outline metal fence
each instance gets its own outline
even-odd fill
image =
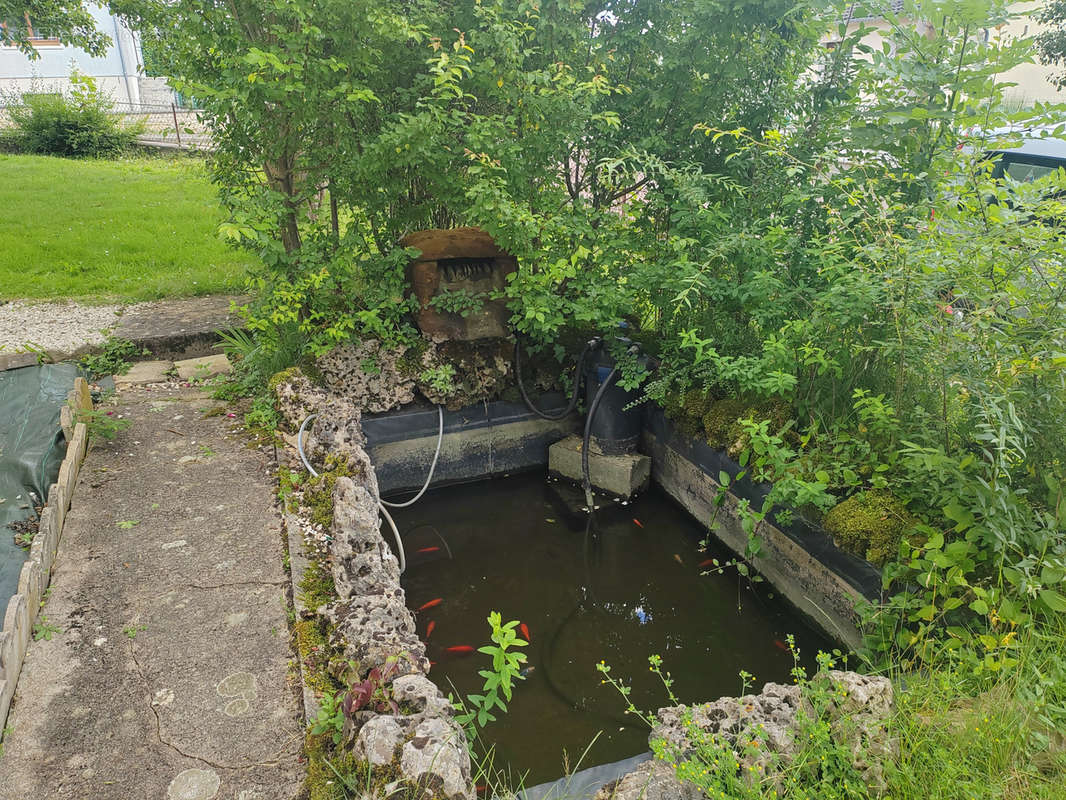
[[[123,122],[141,127],[142,131],[137,140],[147,144],[159,144],[183,148],[211,149],[210,128],[199,117],[199,111],[193,108],[182,107],[174,103],[160,104],[113,102],[110,109],[111,113],[121,118]],[[10,112],[13,106],[0,106],[0,129],[11,126]]]
[[[112,107],[112,113],[121,116],[126,122],[143,126],[143,134],[138,138],[142,141],[172,143],[179,147],[210,147],[210,129],[199,119],[199,113],[196,109],[179,106],[173,103],[167,104],[136,104],[125,102],[115,102]]]

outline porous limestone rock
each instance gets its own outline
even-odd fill
[[[674,768],[659,759],[651,759],[640,764],[636,769],[617,780],[604,785],[594,796],[594,800],[706,800],[698,788],[691,784],[682,783],[676,776]]]
[[[443,695],[438,687],[423,674],[410,674],[397,677],[392,684],[392,695],[395,700],[407,709],[409,713],[423,718],[452,716],[454,710],[451,704]]]
[[[375,667],[382,666],[391,658],[398,658],[399,674],[424,673],[429,671],[429,662],[425,655],[425,646],[416,633],[414,618],[405,604],[404,591],[397,585],[381,594],[354,596],[347,601],[339,601],[326,608],[326,614],[334,626],[332,643],[342,649],[345,659],[356,663],[358,672],[362,677]]]
[[[340,601],[346,601],[355,596],[380,595],[399,586],[399,562],[380,534],[380,519],[376,496],[350,478],[338,477],[333,490],[334,513],[329,546],[331,567],[336,593]]]
[[[801,710],[813,716],[814,710],[798,686],[767,683],[760,694],[740,697],[724,697],[709,703],[660,709],[649,741],[663,741],[681,759],[695,749],[686,730],[693,726],[733,748],[740,774],[759,779],[767,777],[775,780],[774,768],[790,763],[799,750],[796,740],[799,724],[796,714]],[[829,699],[825,712],[836,741],[844,743],[852,753],[853,765],[867,785],[876,791],[884,787],[882,766],[884,760],[898,752],[898,744],[888,736],[885,725],[893,709],[892,683],[886,678],[834,670],[816,676],[813,681],[825,681]],[[601,789],[594,800],[693,800],[693,787],[680,783],[671,767],[660,762],[648,762],[632,773]],[[736,745],[758,740],[759,747]]]
[[[415,397],[415,371],[403,361],[408,349],[402,345],[384,348],[379,340],[368,339],[339,346],[317,359],[317,367],[321,372],[327,389],[335,396],[350,399],[361,411],[382,412],[410,403]]]
[[[297,431],[305,419],[312,413],[316,413],[327,399],[327,394],[323,389],[316,387],[306,375],[298,368],[292,368],[276,375],[270,381],[276,400],[276,406],[290,430]]]
[[[413,738],[403,745],[400,760],[400,768],[406,780],[448,800],[473,800],[474,793],[471,781],[469,756],[463,731],[452,721],[439,718],[429,718],[420,723],[415,729]]]
[[[406,736],[404,728],[395,717],[382,715],[373,717],[363,724],[358,733],[353,750],[354,756],[376,766],[389,764],[394,760],[397,748],[402,744]]]
[[[475,342],[455,341],[433,342],[421,356],[422,371],[418,375],[417,386],[420,393],[433,403],[443,405],[449,410],[456,410],[476,402],[494,397],[504,388],[504,382],[513,371],[512,346],[504,339],[490,339]],[[443,368],[450,373],[446,388],[435,385],[429,378]]]

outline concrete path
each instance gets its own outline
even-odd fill
[[[247,445],[226,415],[205,418],[203,412],[218,405],[201,391],[170,385],[125,388],[113,409],[133,422],[113,443],[97,443],[82,468],[60,546],[44,617],[55,630],[31,644],[18,686],[0,765],[0,799],[185,800],[287,800],[301,793],[302,711],[291,679],[280,519],[274,508],[269,463]]]

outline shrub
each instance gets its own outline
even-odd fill
[[[71,77],[72,93],[69,98],[58,94],[32,94],[23,96],[23,105],[12,108],[9,114],[15,127],[14,141],[22,152],[72,157],[112,157],[129,148],[140,131],[140,127],[121,125],[111,113],[111,104],[97,88],[93,78],[75,72]]]

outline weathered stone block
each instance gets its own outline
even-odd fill
[[[84,459],[87,450],[88,436],[87,426],[83,423],[77,423],[73,430],[73,436],[69,441],[68,454],[72,453],[79,472],[81,463]]]
[[[0,651],[0,666],[2,666],[4,677],[16,682],[30,638],[31,628],[26,598],[20,594],[15,594],[9,600],[4,618],[3,631],[11,635],[3,642],[3,647]]]
[[[399,586],[399,563],[380,534],[380,519],[376,497],[349,478],[337,478],[334,491],[334,515],[330,548],[333,578],[338,598],[343,601],[358,595],[379,595]]]
[[[421,305],[417,315],[417,323],[421,331],[430,336],[466,340],[508,336],[509,311],[503,300],[489,300],[488,296],[505,288],[507,275],[517,269],[517,260],[496,245],[489,234],[477,228],[468,227],[456,229],[420,231],[409,235],[401,243],[405,246],[419,249],[421,253],[407,268],[407,278],[412,292]],[[480,306],[463,314],[434,307],[429,301],[444,292],[464,292],[481,300]]]
[[[590,480],[594,488],[618,497],[627,498],[647,487],[651,472],[651,461],[647,456],[639,454],[609,455],[589,452]],[[571,436],[549,447],[549,472],[577,482],[582,482],[582,437]]]
[[[60,423],[65,439],[69,444],[73,436],[74,420],[73,412],[69,404],[66,404],[60,408]]]
[[[228,374],[231,370],[231,365],[226,355],[221,354],[207,356],[177,361],[173,365],[177,372],[179,378],[186,381],[204,379],[221,374]]]
[[[57,481],[59,506],[65,512],[69,507],[73,489],[73,477],[72,472],[73,468],[71,460],[65,459],[62,463],[59,470]]]
[[[429,718],[418,725],[411,740],[404,744],[400,760],[400,766],[405,778],[412,783],[429,788],[436,794],[449,800],[473,800],[474,794],[470,776],[470,760],[463,731],[453,722],[438,718]]]
[[[38,561],[31,559],[24,563],[20,573],[18,585],[18,593],[26,598],[30,626],[35,622],[40,609],[40,604],[44,589],[42,582],[42,566]]]
[[[81,377],[76,377],[74,381],[74,390],[77,396],[75,409],[88,410],[92,409],[91,390],[85,378]]]
[[[173,362],[167,361],[145,361],[135,363],[126,374],[114,376],[116,387],[120,389],[128,386],[167,382],[168,374],[175,366]]]

